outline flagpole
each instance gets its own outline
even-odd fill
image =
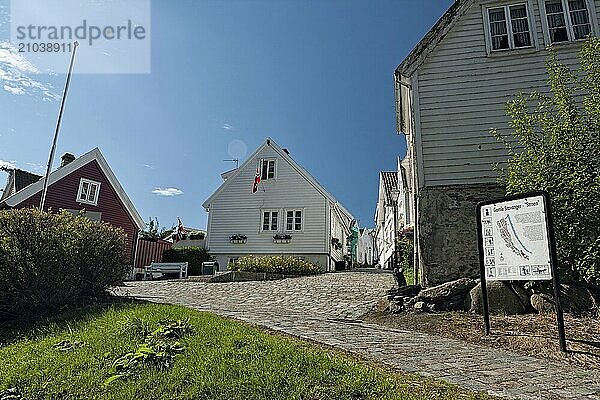
[[[76,51],[79,45],[78,41],[73,41],[73,50],[71,56],[69,67],[60,107],[54,135],[53,142],[50,153],[46,172],[44,180],[44,184],[41,197],[40,206],[40,210],[43,211],[48,187],[48,182],[53,162],[60,128],[67,94],[69,88]]]

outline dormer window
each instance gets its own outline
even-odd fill
[[[490,51],[497,51],[532,47],[531,26],[527,6],[526,4],[515,4],[505,6],[488,8],[486,11],[487,32],[487,37],[489,44]]]
[[[264,180],[271,179],[275,178],[275,164],[276,164],[274,159],[262,159],[261,161],[261,165],[260,169],[261,173],[261,180]]]
[[[77,198],[77,202],[87,204],[93,205],[97,205],[100,187],[101,183],[83,178],[81,178]]]
[[[591,33],[592,29],[589,10],[586,0],[544,0],[544,4],[543,9],[546,16],[546,38],[550,44],[586,39],[585,38]]]

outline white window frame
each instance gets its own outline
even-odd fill
[[[305,219],[305,209],[303,208],[287,208],[289,209],[284,209],[284,212],[283,212],[285,220],[283,221],[286,233],[287,232],[302,232],[304,231]],[[293,212],[294,214],[293,216],[292,229],[288,229],[287,222],[287,213],[289,212]],[[296,229],[295,224],[296,226],[296,214],[297,212],[301,212],[301,229]]]
[[[272,180],[277,178],[277,160],[274,158],[265,158],[259,160],[259,169],[260,173],[261,181],[267,181]],[[269,169],[269,165],[272,161],[273,165],[273,177],[269,177],[268,174]],[[266,177],[263,178],[263,163],[267,161],[267,170]]]
[[[487,55],[496,54],[500,54],[504,52],[512,52],[514,51],[538,49],[535,27],[534,21],[535,21],[532,11],[533,8],[530,0],[528,1],[524,1],[505,4],[491,4],[483,6],[482,7]],[[509,49],[493,49],[490,18],[489,20],[489,9],[504,8],[509,45]],[[525,6],[526,12],[531,46],[517,47],[514,46],[514,36],[511,19],[510,18],[510,8],[516,6]]]
[[[574,39],[574,34],[570,11],[568,4],[568,0],[561,0],[563,8],[563,16],[564,16],[567,29],[567,35],[569,40],[561,42],[552,43],[550,36],[550,30],[547,17],[545,3],[546,5],[546,0],[538,0],[539,5],[544,37],[545,43],[547,46],[556,45],[560,45],[580,42],[585,40],[585,38],[579,39]],[[589,0],[584,0],[588,13],[590,24],[591,34],[594,35],[598,32],[598,24],[596,14],[595,4]]]
[[[79,203],[92,205],[96,206],[98,202],[99,195],[101,184],[102,183],[85,178],[81,178],[80,181],[79,188],[78,188],[76,201]],[[93,199],[89,198],[89,188],[85,199],[82,199],[81,196],[84,184],[84,183],[88,183],[88,188],[95,186],[96,188],[95,195]]]
[[[262,209],[260,212],[260,231],[263,232],[278,232],[281,230],[279,229],[281,222],[281,217],[282,213],[280,209]],[[272,215],[273,211],[277,213],[277,224],[276,229],[272,229]],[[269,213],[269,229],[264,229],[264,215],[265,213]]]

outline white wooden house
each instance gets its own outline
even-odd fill
[[[559,60],[570,66],[578,66],[577,54],[585,37],[599,34],[600,0],[457,0],[395,70],[395,87],[398,132],[405,135],[407,142],[406,171],[414,187],[412,205],[415,211],[416,233],[416,271],[422,284],[431,285],[464,276],[478,276],[478,265],[474,209],[478,201],[504,195],[504,189],[498,185],[493,164],[506,162],[506,149],[489,131],[496,127],[501,135],[509,132],[508,119],[505,113],[505,103],[520,91],[545,91],[547,79],[545,65],[548,55],[547,46],[553,46]]]
[[[300,257],[317,264],[325,271],[331,271],[343,264],[347,253],[347,241],[353,216],[301,166],[293,160],[288,151],[279,147],[272,139],[268,139],[237,169],[227,174],[227,178],[221,185],[202,205],[208,213],[207,236],[206,241],[209,252],[219,261],[221,271],[227,268],[228,263],[243,255],[287,255]],[[254,193],[253,185],[257,173],[261,179]]]
[[[380,175],[378,199],[375,216],[375,236],[377,253],[374,259],[381,268],[394,269],[394,253],[396,249],[395,242],[397,232],[399,228],[398,222],[397,203],[398,191],[397,193],[398,177],[397,171],[381,171]]]
[[[367,266],[373,266],[374,262],[374,257],[376,253],[375,239],[374,235],[375,233],[374,229],[366,228],[359,229],[359,234],[357,248],[357,262],[362,265]]]

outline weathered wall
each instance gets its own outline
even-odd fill
[[[463,277],[479,277],[479,267],[477,243],[476,204],[481,201],[503,197],[505,193],[504,188],[496,184],[478,184],[476,185],[463,185],[445,186],[420,189],[418,210],[419,216],[419,243],[420,261],[419,266],[424,285],[431,286]]]

